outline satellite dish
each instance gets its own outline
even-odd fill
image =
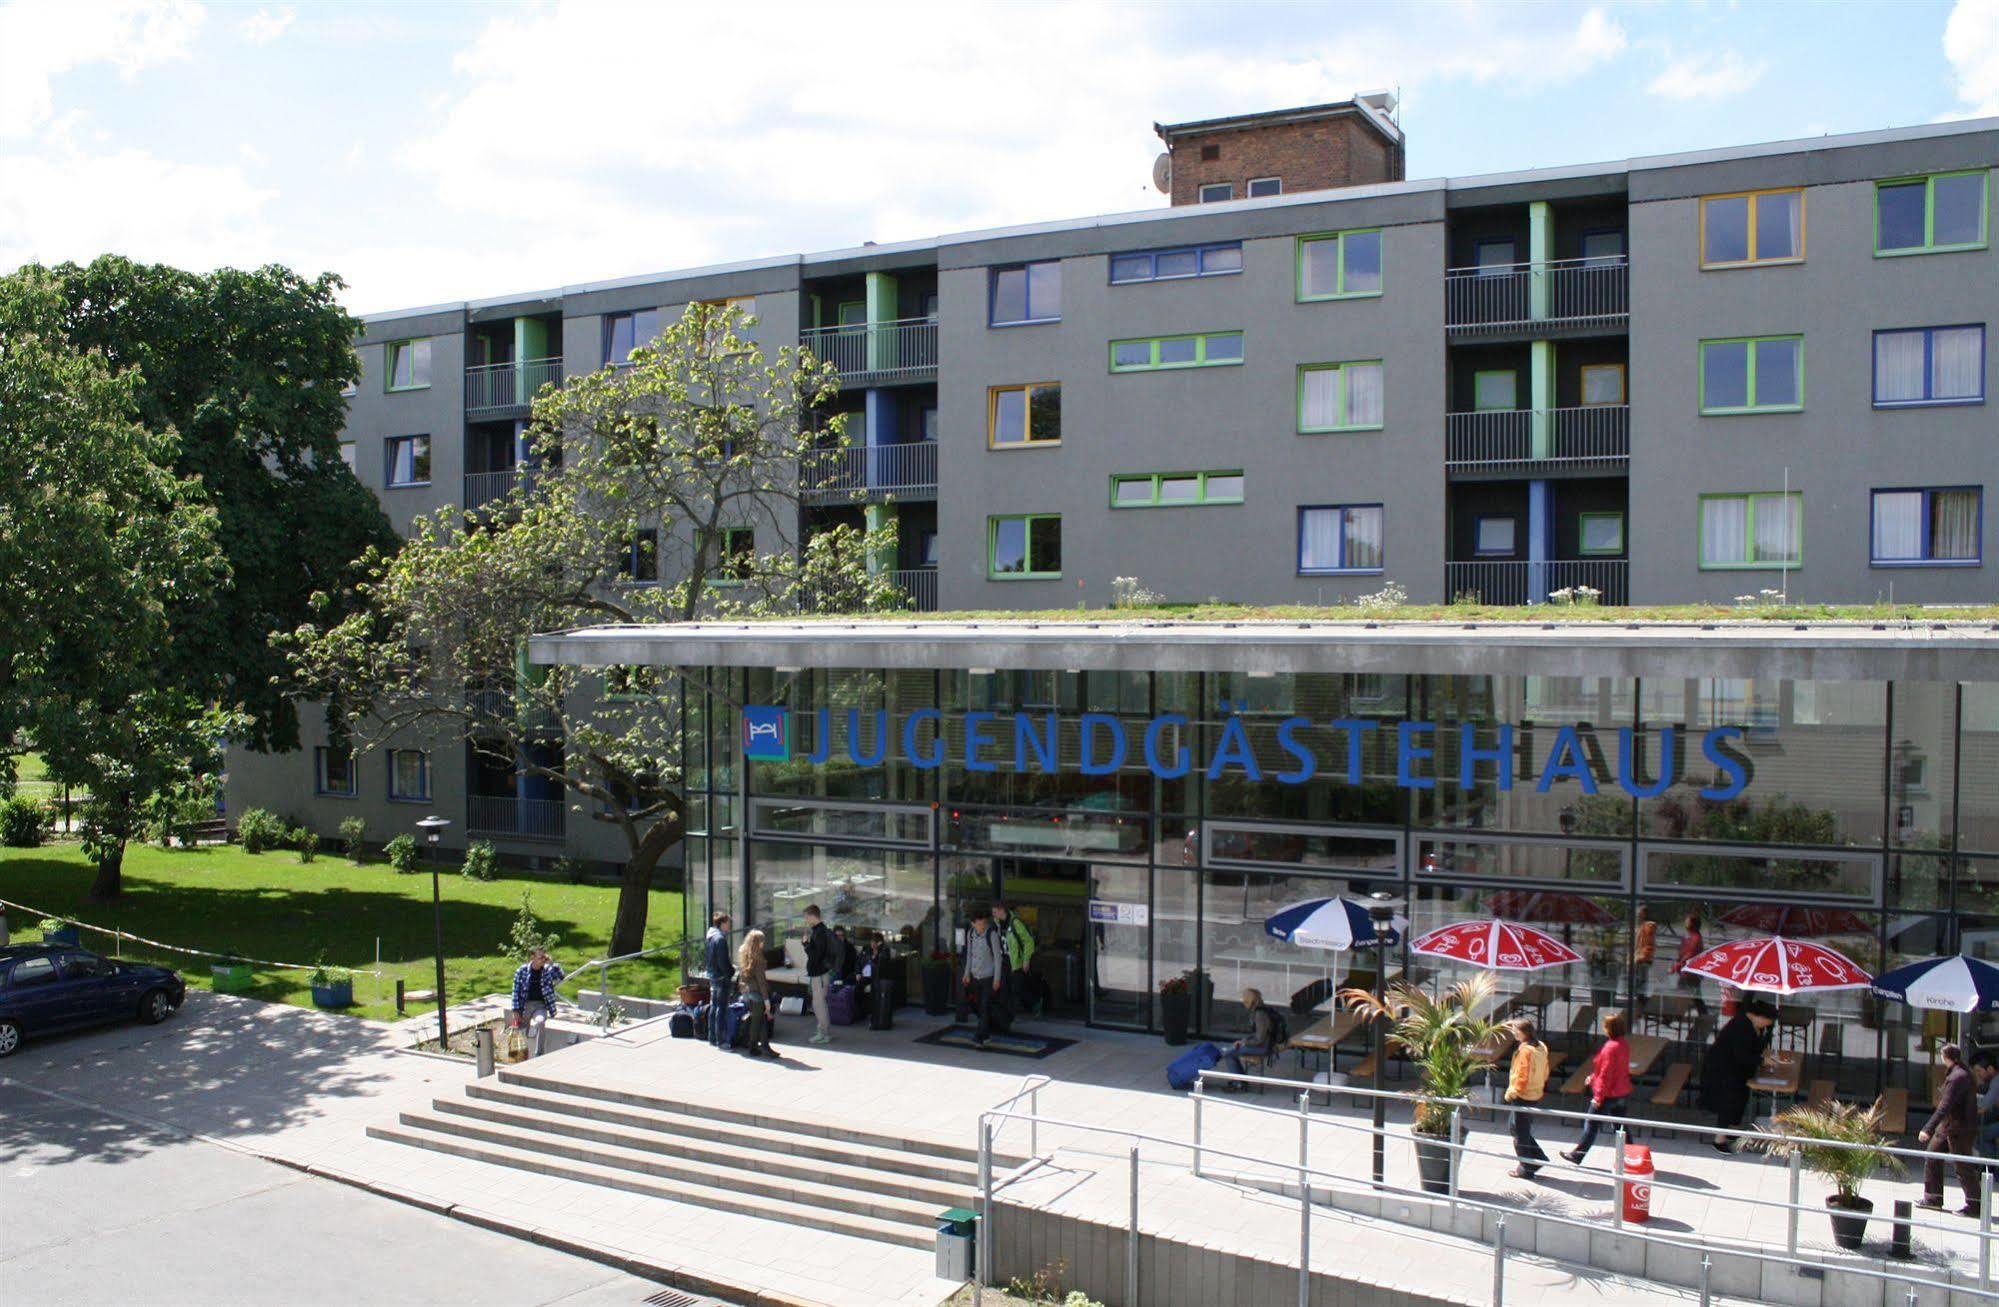
[[[1154,185],[1160,192],[1170,194],[1171,190],[1172,171],[1170,153],[1162,152],[1155,159],[1152,169],[1152,180]]]

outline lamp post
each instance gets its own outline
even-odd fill
[[[1378,1015],[1374,1021],[1373,1056],[1372,1143],[1372,1176],[1375,1187],[1383,1185],[1385,1170],[1385,1100],[1382,1095],[1385,1054],[1382,1037],[1383,1019]],[[1378,891],[1369,894],[1369,916],[1374,935],[1376,962],[1374,977],[1374,994],[1378,1008],[1384,999],[1387,942],[1394,918],[1394,899],[1386,893]]]
[[[446,994],[438,855],[438,846],[441,833],[450,824],[449,820],[432,814],[416,822],[417,828],[423,832],[427,845],[433,885],[433,909],[435,976],[440,1052],[448,1052],[448,1029],[446,1011]]]

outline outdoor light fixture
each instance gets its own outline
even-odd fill
[[[446,1013],[446,995],[438,856],[438,845],[441,834],[450,824],[449,820],[432,814],[416,822],[416,827],[423,833],[428,847],[433,886],[433,907],[435,979],[440,1052],[448,1052],[448,1029]]]
[[[1383,1070],[1386,1059],[1382,1038],[1382,1020],[1378,1017],[1374,1022],[1373,1057],[1372,1142],[1372,1173],[1374,1185],[1378,1188],[1383,1184],[1385,1171],[1385,1100],[1383,1096]],[[1374,993],[1378,1006],[1384,997],[1388,942],[1398,904],[1391,894],[1377,891],[1369,895],[1368,911],[1375,938],[1376,960],[1374,979]]]

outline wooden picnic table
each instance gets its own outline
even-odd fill
[[[1361,1019],[1350,1011],[1338,1010],[1320,1020],[1287,1041],[1288,1049],[1301,1053],[1324,1054],[1329,1058],[1329,1068],[1336,1068],[1337,1048],[1363,1026]]]
[[[1802,1055],[1794,1052],[1774,1052],[1766,1057],[1761,1070],[1749,1081],[1752,1092],[1769,1093],[1774,1098],[1780,1096],[1795,1097],[1800,1091],[1804,1063]]]
[[[1519,1007],[1530,1007],[1536,1009],[1537,1021],[1545,1026],[1547,1010],[1557,998],[1556,990],[1549,984],[1538,982],[1524,987],[1514,1000],[1515,1005]]]
[[[1659,1036],[1646,1034],[1631,1034],[1626,1037],[1630,1051],[1630,1073],[1634,1080],[1648,1075],[1660,1058],[1670,1046],[1671,1041]]]
[[[1673,1026],[1677,1030],[1687,1022],[1693,1014],[1695,1001],[1693,996],[1682,993],[1655,994],[1646,1000],[1645,1010],[1655,1023]]]

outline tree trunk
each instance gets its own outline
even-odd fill
[[[677,813],[657,820],[639,840],[622,871],[619,896],[609,951],[614,957],[642,950],[649,909],[649,896],[656,867],[663,854],[680,842],[684,834],[684,816]]]
[[[97,860],[97,874],[87,897],[91,902],[102,902],[117,898],[122,893],[122,861],[126,843],[122,839],[106,843]]]

